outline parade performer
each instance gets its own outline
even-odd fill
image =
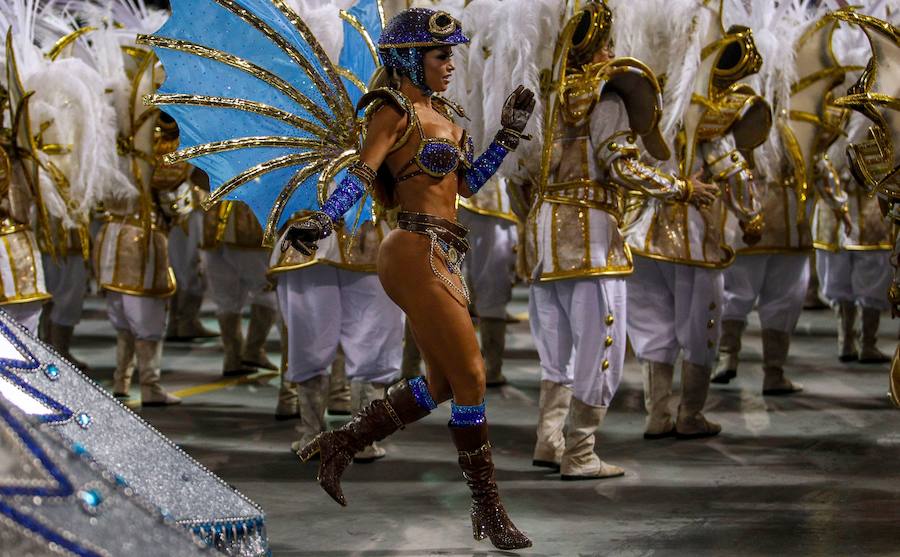
[[[542,371],[539,419],[534,457],[534,465],[560,468],[563,481],[621,476],[624,469],[604,462],[595,454],[595,436],[621,381],[626,345],[626,276],[633,271],[631,255],[619,227],[626,192],[633,191],[664,201],[713,199],[710,186],[677,178],[644,164],[638,138],[652,157],[665,160],[671,155],[659,134],[660,88],[653,72],[636,58],[614,58],[612,41],[613,11],[603,2],[588,2],[567,22],[559,36],[553,68],[553,83],[544,118],[544,139],[538,196],[525,224],[527,265],[532,279],[529,309],[531,330],[537,345]]]
[[[886,294],[891,284],[890,252],[893,247],[890,234],[890,223],[886,221],[875,195],[856,183],[846,162],[847,139],[841,137],[829,150],[829,158],[834,164],[843,188],[848,197],[848,208],[852,226],[848,232],[828,205],[820,200],[817,205],[812,229],[814,246],[817,250],[816,261],[823,297],[834,307],[838,323],[838,359],[843,362],[857,361],[866,364],[886,363],[891,359],[877,348],[877,335],[882,312],[891,308]],[[851,142],[864,140],[863,134],[867,121],[861,114],[852,114],[847,129],[847,136]]]
[[[823,296],[834,308],[838,322],[838,357],[841,362],[884,363],[891,360],[877,348],[877,336],[881,314],[891,306],[886,295],[891,282],[890,252],[893,247],[889,223],[879,206],[877,196],[853,179],[846,154],[847,145],[864,141],[870,121],[861,114],[853,112],[847,120],[846,130],[829,149],[828,155],[838,173],[842,186],[848,197],[848,212],[852,226],[848,232],[835,217],[828,204],[820,200],[817,205],[813,226],[813,242],[816,249],[816,262]],[[871,55],[871,48],[864,32],[857,26],[844,24],[833,35],[832,50],[843,65],[864,69]],[[837,87],[838,96],[842,96],[847,85],[857,80],[859,72],[855,71],[848,80]],[[883,8],[870,15],[883,19]]]
[[[166,323],[167,302],[176,289],[174,274],[169,263],[167,237],[169,228],[182,222],[191,211],[191,187],[187,180],[192,168],[188,164],[164,165],[162,157],[179,146],[179,128],[172,118],[153,107],[144,106],[143,96],[153,92],[162,79],[162,69],[152,51],[134,45],[136,30],[127,31],[112,27],[92,39],[123,58],[122,75],[115,83],[114,93],[118,98],[120,135],[119,152],[132,175],[120,184],[120,190],[103,201],[107,215],[95,241],[94,264],[100,286],[105,292],[108,316],[117,332],[116,368],[113,379],[113,393],[127,399],[133,371],[137,368],[141,390],[141,404],[145,406],[162,406],[180,403],[180,399],[169,393],[160,385],[162,346]]]
[[[354,235],[341,227],[320,242],[315,253],[305,255],[292,248],[273,250],[269,273],[277,283],[278,300],[287,329],[287,367],[283,382],[296,385],[300,423],[297,428],[301,437],[291,444],[295,452],[326,430],[325,411],[334,416],[344,385],[349,398],[345,414],[360,412],[374,400],[383,398],[385,387],[400,378],[403,325],[403,313],[386,294],[376,274],[376,256],[381,243],[390,231],[386,211],[375,206],[375,222],[365,222]],[[323,37],[321,43],[327,54],[364,83],[370,79],[379,63],[376,57],[368,55],[364,36],[349,21],[355,21],[376,42],[384,26],[373,0],[365,0],[340,15],[337,5],[328,3],[299,12],[316,36]],[[354,462],[371,462],[386,455],[384,448],[374,442],[354,455]],[[311,211],[301,211],[290,220],[285,231],[309,218]],[[355,86],[347,86],[351,101],[358,101],[365,91]],[[334,182],[329,188],[329,193],[339,185]],[[343,43],[337,40],[343,29]]]
[[[635,254],[634,273],[628,280],[628,334],[643,369],[645,404],[648,414],[644,437],[653,440],[671,435],[686,439],[718,435],[722,426],[705,418],[703,410],[707,400],[711,370],[715,361],[723,294],[722,270],[732,263],[734,252],[724,233],[727,215],[735,215],[744,234],[753,235],[758,222],[758,187],[744,154],[763,142],[772,124],[769,106],[740,80],[758,71],[761,62],[751,30],[743,26],[724,26],[720,7],[697,1],[642,5],[646,21],[636,20],[646,33],[662,33],[672,44],[660,65],[668,74],[663,120],[664,135],[677,146],[673,172],[682,177],[699,176],[721,188],[714,203],[707,200],[675,199],[663,202],[647,198],[634,202],[626,217],[626,241]],[[674,423],[669,408],[675,363],[682,353],[681,394],[677,417]]]
[[[252,212],[243,202],[225,200],[211,207],[204,213],[203,234],[200,246],[202,259],[208,275],[210,295],[217,308],[217,315],[224,354],[222,370],[225,377],[255,373],[258,368],[273,370],[277,369],[266,354],[265,343],[278,315],[275,291],[267,276],[270,250],[262,246],[262,228]],[[246,305],[250,306],[250,316],[246,337],[243,333],[242,312]]]
[[[872,122],[865,140],[852,143],[848,149],[850,167],[858,184],[877,195],[880,206],[893,225],[891,233],[894,246],[891,258],[894,273],[888,294],[893,316],[900,315],[900,196],[900,136],[900,112],[897,108],[897,101],[900,97],[900,75],[890,61],[895,60],[900,52],[900,29],[885,20],[847,10],[841,10],[835,14],[840,19],[862,27],[871,46],[872,54],[860,79],[849,88],[846,95],[835,99],[835,105],[849,108],[860,113]],[[890,396],[894,404],[900,408],[900,344],[893,357],[889,378]]]
[[[53,295],[57,302],[45,310],[46,338],[63,356],[84,369],[85,365],[72,357],[70,347],[73,329],[79,320],[87,284],[86,259],[90,258],[87,230],[91,210],[100,198],[115,187],[121,175],[117,168],[115,114],[104,93],[104,85],[99,73],[84,60],[73,56],[74,44],[86,31],[70,32],[76,25],[72,16],[58,14],[35,3],[13,3],[0,5],[0,18],[8,32],[5,45],[7,103],[10,129],[4,162],[3,236],[3,307],[33,332],[42,306]]]
[[[791,337],[803,308],[809,274],[809,254],[812,249],[812,210],[817,198],[826,203],[834,218],[849,230],[850,221],[847,211],[847,196],[842,190],[837,173],[827,155],[827,150],[841,132],[841,119],[830,106],[828,92],[841,81],[846,70],[830,53],[830,41],[836,21],[819,10],[801,6],[776,19],[777,31],[765,34],[771,39],[761,80],[766,91],[776,89],[771,83],[783,84],[772,101],[777,107],[777,130],[762,149],[762,155],[774,161],[759,179],[767,181],[762,213],[764,220],[760,239],[754,245],[737,242],[738,258],[725,274],[725,306],[722,317],[721,354],[719,369],[713,379],[714,383],[727,383],[736,376],[742,335],[750,312],[756,305],[762,329],[764,379],[761,390],[764,395],[789,395],[802,390],[802,386],[785,377],[784,366],[787,360]],[[754,6],[755,11],[764,11],[769,8]]]
[[[166,159],[171,163],[190,157],[211,177],[210,205],[228,196],[247,202],[265,225],[264,241],[273,242],[278,229],[298,210],[314,210],[310,218],[291,228],[284,240],[303,254],[310,254],[318,241],[334,233],[334,228],[371,220],[371,201],[365,193],[372,192],[384,207],[399,205],[398,226],[382,243],[377,256],[378,275],[389,297],[405,311],[428,364],[428,379],[404,380],[389,387],[385,399],[374,401],[342,428],[321,434],[299,452],[303,461],[320,456],[318,482],[340,505],[346,503],[339,481],[356,452],[430,413],[437,403],[453,398],[450,429],[473,499],[471,515],[474,535],[504,549],[528,548],[532,543],[509,520],[498,495],[484,409],[484,367],[467,308],[467,290],[459,268],[467,246],[465,229],[455,222],[457,193],[469,197],[479,190],[518,143],[533,108],[533,94],[520,86],[508,97],[495,140],[477,159],[464,132],[449,119],[450,104],[433,94],[446,89],[453,71],[451,47],[468,42],[456,20],[444,12],[412,8],[391,19],[377,44],[384,67],[381,81],[358,104],[367,109],[364,125],[359,127],[344,82],[302,19],[278,0],[247,0],[238,4],[175,0],[171,19],[154,35],[141,38],[155,47],[168,75],[158,94],[148,99],[184,122],[184,146]],[[330,196],[326,192],[334,179],[341,184]],[[196,80],[200,66],[204,80]]]

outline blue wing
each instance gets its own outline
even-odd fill
[[[349,10],[341,10],[341,16],[343,20],[344,40],[339,58],[339,72],[354,107],[367,91],[367,85],[380,63],[377,53],[376,46],[384,26],[384,12],[381,0],[361,0]],[[373,212],[373,204],[371,196],[366,196],[348,211],[345,221],[349,224],[370,219]],[[343,179],[345,171],[336,176],[338,180]]]
[[[354,107],[366,90],[366,85],[380,64],[377,54],[376,46],[384,26],[384,13],[380,0],[362,0],[349,10],[341,12],[341,16],[344,21],[344,41],[339,60],[340,67],[350,73],[353,77],[342,75],[351,100]]]
[[[172,0],[172,16],[156,34],[140,37],[140,41],[153,47],[166,70],[166,81],[148,101],[159,106],[177,120],[181,135],[180,149],[166,158],[168,163],[189,159],[210,176],[211,191],[208,206],[226,198],[247,202],[265,228],[265,244],[272,245],[277,231],[295,211],[318,209],[330,182],[357,156],[359,136],[354,105],[342,78],[304,22],[280,0]],[[363,213],[362,221],[372,217]]]

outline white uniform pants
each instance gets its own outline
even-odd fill
[[[720,317],[722,310],[723,280],[722,271],[662,261],[636,256],[634,260],[634,273],[628,279],[628,333],[637,357],[641,360],[674,365],[681,350],[685,361],[704,367],[711,367],[715,361],[721,328]]]
[[[187,234],[181,226],[174,226],[170,231],[168,246],[170,264],[173,269],[179,291],[189,295],[202,296],[206,289],[199,246],[203,232],[203,212],[199,210],[193,210],[189,216],[187,222]]]
[[[517,233],[515,223],[506,220],[461,210],[459,214],[460,223],[469,228],[470,249],[465,258],[464,270],[473,298],[476,311],[479,317],[487,318],[506,319],[506,305],[510,301],[515,272]]]
[[[608,278],[583,278],[533,283],[530,290],[529,316],[531,329],[539,354],[543,379],[572,387],[574,396],[588,405],[605,407],[610,404],[619,386],[623,368],[626,343],[626,285],[624,279]]]
[[[242,249],[224,245],[215,249],[202,251],[202,255],[208,275],[211,297],[217,307],[220,314],[240,314],[246,304],[261,306],[276,310],[278,305],[275,293],[270,287],[267,276],[269,254],[267,250],[257,249]]]
[[[376,274],[347,271],[325,264],[318,264],[310,267],[278,274],[277,296],[288,335],[288,364],[285,378],[292,382],[303,382],[320,375],[326,375],[340,345],[345,355],[347,376],[352,380],[385,383],[390,383],[399,378],[402,353],[403,331],[403,313],[387,296]]]
[[[45,300],[37,301],[15,304],[8,304],[2,305],[2,308],[16,321],[33,334],[35,335],[43,305]]]
[[[792,333],[800,316],[805,298],[809,277],[808,255],[804,253],[784,253],[778,254],[738,255],[734,263],[725,270],[725,304],[722,319],[746,322],[747,316],[756,304],[762,328],[788,333]]]
[[[878,309],[883,311],[889,309],[890,305],[887,298],[887,293],[892,277],[892,268],[890,264],[890,251],[846,251],[832,252],[819,249],[816,253],[816,266],[819,277],[822,295],[832,304],[843,302],[858,302],[861,307]]]
[[[167,305],[168,299],[155,297],[137,296],[110,291],[105,292],[108,316],[115,330],[130,331],[137,340],[158,341],[162,340],[166,322]]]
[[[88,288],[88,269],[83,257],[79,255],[72,255],[58,256],[56,260],[46,254],[42,256],[44,270],[45,284],[48,292],[53,296],[52,300],[53,304],[50,313],[50,320],[55,324],[66,327],[74,327],[80,322],[86,293]]]

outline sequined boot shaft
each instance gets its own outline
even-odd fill
[[[335,430],[319,434],[314,440],[298,451],[298,455],[302,461],[307,462],[317,454],[321,457],[317,478],[322,488],[339,504],[346,507],[346,501],[340,483],[341,476],[353,460],[355,454],[374,442],[379,441],[408,424],[415,422],[429,414],[428,410],[419,405],[407,380],[403,380],[389,387],[384,400],[374,400],[346,424]]]
[[[474,538],[479,541],[489,537],[494,546],[504,550],[519,549],[531,547],[532,543],[528,537],[516,528],[508,516],[500,500],[495,478],[494,469],[488,435],[487,422],[475,426],[463,427],[450,427],[451,434],[458,453],[458,462],[472,494],[471,518]]]

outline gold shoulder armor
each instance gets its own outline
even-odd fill
[[[379,109],[386,104],[392,104],[398,108],[407,115],[407,126],[402,136],[389,152],[394,152],[405,144],[414,129],[417,116],[411,101],[401,92],[395,89],[385,87],[372,90],[363,95],[357,104],[357,111],[364,110],[364,121],[368,122],[374,113]]]
[[[707,107],[701,119],[698,129],[698,137],[702,140],[712,140],[723,137],[729,133],[734,137],[736,146],[740,151],[750,151],[764,143],[770,132],[773,123],[771,109],[768,103],[747,85],[738,83],[731,86],[723,95],[716,99],[715,104]]]
[[[620,96],[625,105],[631,130],[642,138],[646,150],[655,158],[661,160],[669,160],[671,153],[659,130],[659,124],[662,113],[662,91],[656,76],[646,64],[634,58],[620,56],[605,64],[606,81],[601,92],[614,91]]]

